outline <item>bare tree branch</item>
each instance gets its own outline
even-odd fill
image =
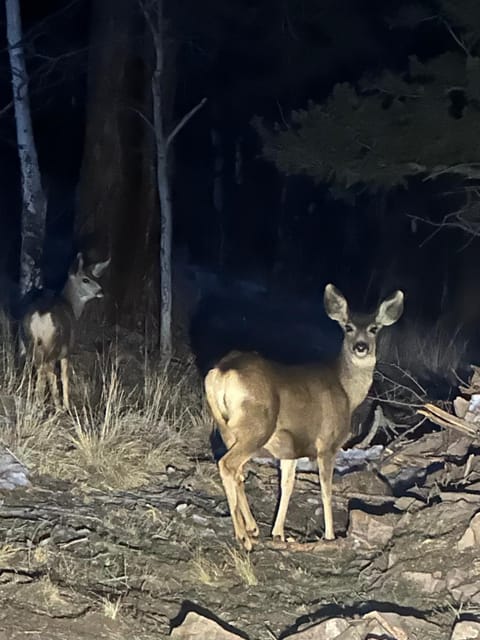
[[[180,131],[188,122],[195,114],[198,111],[202,108],[207,101],[205,96],[201,101],[186,114],[183,117],[167,137],[166,144],[167,150],[173,140]]]
[[[138,109],[134,107],[128,106],[130,107],[126,107],[126,109],[135,113],[144,121],[152,132],[155,133],[155,128],[151,120],[142,112]]]
[[[439,18],[444,25],[448,31],[451,36],[457,44],[463,51],[466,55],[468,57],[472,56],[469,50],[466,46],[464,42],[457,36],[448,21],[443,18]]]

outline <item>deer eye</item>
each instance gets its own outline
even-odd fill
[[[372,325],[368,330],[370,334],[375,335],[378,331],[378,327],[374,325]]]
[[[346,333],[350,333],[354,331],[354,328],[352,324],[347,324],[346,323],[345,328]]]
[[[83,277],[85,278],[82,278],[82,282],[85,284],[88,284],[89,283],[89,279],[87,277]]]

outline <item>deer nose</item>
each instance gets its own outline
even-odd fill
[[[363,341],[358,341],[354,346],[354,351],[359,355],[364,355],[369,352],[368,351],[368,345],[367,343]]]

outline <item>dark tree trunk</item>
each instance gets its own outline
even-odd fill
[[[151,76],[152,52],[145,34],[145,23],[136,3],[129,0],[103,0],[94,4],[92,17],[86,141],[80,184],[79,212],[76,229],[78,238],[95,251],[99,258],[111,257],[110,280],[106,288],[107,312],[110,320],[133,321],[147,311],[157,307],[158,266],[156,261],[158,242],[158,220],[155,189],[153,132],[148,121],[151,111],[151,88],[149,80]]]

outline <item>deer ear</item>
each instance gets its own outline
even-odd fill
[[[70,267],[70,273],[73,274],[83,271],[84,262],[82,253],[78,252]]]
[[[327,315],[332,319],[336,321],[342,326],[347,323],[349,313],[347,301],[339,290],[332,284],[327,284],[325,288],[324,297],[324,305]]]
[[[396,292],[382,302],[379,307],[376,316],[376,323],[382,326],[388,326],[393,324],[398,321],[402,314],[404,306],[404,295],[401,290],[397,290]]]
[[[92,275],[96,278],[100,277],[105,270],[111,262],[111,258],[108,258],[106,261],[102,262],[96,263],[91,267],[91,271]]]

